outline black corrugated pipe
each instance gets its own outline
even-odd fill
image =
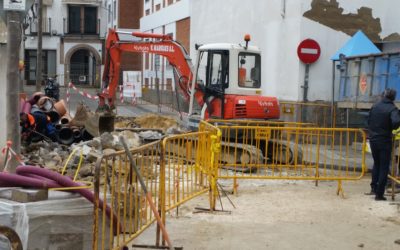
[[[73,127],[72,129],[74,138],[74,142],[78,142],[82,140],[82,137],[81,132],[78,127]]]
[[[72,129],[68,127],[62,127],[58,133],[58,138],[57,138],[59,143],[66,145],[71,145],[74,141],[74,135]]]
[[[84,127],[81,131],[81,137],[83,141],[85,141],[92,140],[93,138],[93,137]]]
[[[56,123],[60,120],[60,116],[58,112],[54,110],[52,110],[48,112],[45,113],[49,116],[52,123]]]
[[[56,124],[55,127],[57,131],[61,130],[63,127],[63,125],[61,124]]]

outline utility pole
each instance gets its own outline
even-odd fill
[[[38,0],[38,16],[37,29],[38,37],[37,35],[38,40],[37,49],[37,55],[36,74],[36,91],[39,92],[41,91],[42,75],[42,26],[43,13],[42,8],[43,4],[43,0]]]
[[[15,11],[9,11],[7,14],[7,73],[6,104],[7,140],[11,141],[13,150],[18,154],[20,153],[19,108],[19,83],[19,73],[20,75],[18,66],[19,62],[19,54],[21,42],[21,12]],[[13,156],[8,165],[8,169],[10,172],[14,172],[18,163]]]

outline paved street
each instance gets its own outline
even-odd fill
[[[119,99],[117,99],[117,114],[123,116],[127,116],[136,117],[148,113],[158,113],[158,109],[156,105],[140,100],[138,102],[135,106],[129,103],[121,103]],[[70,91],[70,96],[69,103],[67,103],[68,108],[72,116],[74,115],[77,105],[82,102],[88,106],[93,112],[97,109],[98,101],[94,99],[91,99],[80,94],[76,91],[71,88]],[[97,88],[85,88],[77,86],[78,89],[93,96],[99,91]],[[36,92],[34,85],[24,85],[24,90],[27,94],[29,99],[29,96]],[[162,114],[167,115],[177,115],[177,112],[174,111],[167,107],[162,107],[161,110]],[[60,99],[64,99],[66,102],[67,88],[62,86],[60,89]],[[44,90],[42,86],[42,91],[44,94]]]

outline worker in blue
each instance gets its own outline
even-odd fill
[[[379,201],[386,200],[384,194],[388,176],[391,158],[392,146],[392,131],[400,127],[400,114],[398,108],[395,106],[394,101],[396,97],[396,90],[388,88],[382,93],[382,99],[373,105],[369,112],[368,123],[368,135],[370,143],[371,151],[374,162],[372,171],[371,190],[370,194],[375,195],[375,200]]]
[[[30,113],[23,113],[25,112],[20,113],[21,138],[24,144],[29,145],[33,140],[33,142],[41,140],[45,137],[52,141],[56,141],[56,131],[54,126],[51,122],[49,117],[41,111]]]

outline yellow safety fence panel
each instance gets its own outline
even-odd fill
[[[319,127],[334,127],[336,120],[336,111],[335,107],[330,104],[324,103],[298,102],[280,101],[280,109],[281,119],[287,121],[302,123],[304,122],[316,124]]]
[[[400,185],[400,133],[396,132],[393,142],[392,159],[391,164],[391,168],[388,176],[391,182],[392,183],[390,192],[393,200],[395,199],[395,196],[399,189],[395,187]]]
[[[93,249],[120,249],[128,244],[153,223],[156,219],[147,201],[134,170],[132,169],[127,154],[123,151],[107,155],[105,155],[96,163],[95,189],[95,195],[93,245]],[[162,170],[160,156],[161,148],[159,142],[154,142],[131,150],[136,165],[139,169],[148,191],[152,195],[154,204],[161,210],[162,205],[161,203],[162,181],[160,178]],[[105,201],[101,204],[98,199]]]
[[[360,180],[365,174],[365,155],[366,137],[364,132],[360,129],[336,128],[318,128],[308,124],[281,122],[239,121],[226,121],[210,120],[209,122],[216,126],[221,131],[220,150],[216,167],[215,179],[233,179],[234,193],[237,189],[237,180],[242,179],[314,180],[325,180],[338,181],[338,194],[342,191],[342,181],[349,180]]]
[[[210,164],[211,158],[210,150],[211,144],[210,137],[210,133],[205,131],[206,132],[198,132],[168,137],[163,140],[163,154],[165,169],[165,210],[168,211],[199,195],[209,191],[210,189],[210,171],[213,169]]]
[[[159,141],[131,150],[136,165],[140,170],[141,175],[145,181],[146,187],[151,195],[165,226],[166,213],[184,203],[210,190],[210,171],[215,169],[211,163],[212,156],[210,149],[212,147],[211,132],[205,131],[171,136]],[[94,234],[93,249],[119,249],[132,243],[134,239],[156,221],[135,173],[131,168],[126,152],[122,151],[103,156],[96,164],[95,190],[94,227]],[[160,230],[157,225],[155,245],[160,245]],[[100,200],[107,201],[101,204]]]

